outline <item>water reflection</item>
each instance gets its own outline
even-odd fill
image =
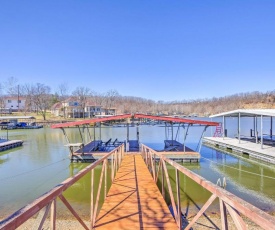
[[[33,130],[13,130],[9,131],[10,139],[21,139],[25,141],[22,147],[1,152],[0,157],[0,181],[1,185],[0,196],[0,216],[6,216],[32,201],[69,177],[76,173],[87,165],[83,163],[70,163],[68,149],[63,146],[67,143],[61,131],[48,128]],[[226,176],[227,184],[226,189],[249,202],[265,210],[274,210],[275,206],[275,194],[273,189],[275,186],[275,167],[249,160],[243,157],[241,158],[216,150],[203,146],[201,150],[201,160],[198,164],[194,163],[190,164],[182,164],[187,168],[216,184],[217,180]],[[197,211],[196,205],[201,205],[208,199],[210,195],[208,191],[203,189],[194,182],[182,175],[181,174],[180,179],[181,186],[182,204],[185,208],[185,212],[191,212],[192,208]],[[87,214],[89,213],[90,197],[90,174],[88,174],[65,192],[65,196],[70,200],[78,207],[85,208]],[[165,136],[164,128],[155,126],[140,126],[140,141],[155,149],[163,149]],[[100,135],[105,142],[111,137],[123,142],[126,138],[126,128],[107,128],[103,128],[101,134],[97,128],[95,131],[95,139],[99,139]],[[203,128],[196,127],[190,131],[187,140],[187,147],[196,148]],[[73,142],[80,142],[79,129],[72,128],[67,131],[70,140]],[[130,139],[136,139],[136,127],[130,127]],[[171,183],[175,183],[175,171],[171,168],[168,169],[171,179]],[[86,142],[90,139],[87,129],[80,129]],[[95,170],[95,180],[99,181],[100,168]],[[183,130],[179,130],[178,141],[182,142],[183,138]],[[94,133],[92,128],[90,128],[90,133],[94,139]],[[206,135],[210,135],[211,129],[208,130]]]

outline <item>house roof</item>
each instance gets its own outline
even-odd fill
[[[99,107],[103,107],[100,105],[96,105],[96,103],[94,101],[90,100],[88,102],[87,100],[86,106],[90,106]]]
[[[62,103],[60,102],[58,102],[54,104],[51,108],[53,110],[54,109],[58,109],[62,108]]]
[[[211,114],[210,118],[219,117],[227,116],[228,117],[238,117],[240,113],[241,118],[242,117],[249,117],[262,116],[260,115],[265,116],[271,117],[275,116],[275,109],[237,109],[239,110],[235,110],[221,113],[212,115]]]
[[[4,96],[4,100],[18,100],[18,96]],[[26,98],[22,96],[19,96],[19,100],[26,100]]]
[[[1,118],[0,116],[0,120],[4,120],[19,119],[35,119],[35,117],[31,116],[2,116]]]
[[[69,97],[62,102],[73,102],[78,101],[77,98],[78,97],[72,96]]]

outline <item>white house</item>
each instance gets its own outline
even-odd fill
[[[102,107],[101,105],[96,105],[94,101],[91,99],[87,100],[87,101],[84,108],[81,107],[79,102],[76,97],[69,97],[69,98],[61,102],[59,102],[53,105],[50,112],[56,116],[64,116],[68,118],[82,118],[87,117],[89,118],[100,115],[115,115],[116,113],[116,109],[114,108],[107,109]]]
[[[4,97],[4,108],[7,109],[11,109],[13,111],[24,110],[25,108],[26,99],[23,97]]]

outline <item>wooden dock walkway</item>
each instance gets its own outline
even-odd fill
[[[125,156],[119,169],[112,185],[107,195],[104,203],[96,220],[95,229],[113,229],[111,230],[120,229],[120,230],[127,229],[151,229],[149,230],[158,229],[177,229],[176,223],[170,212],[168,207],[146,166],[139,152],[134,154],[130,154]]]

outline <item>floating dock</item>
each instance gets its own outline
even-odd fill
[[[22,146],[23,142],[22,140],[14,140],[10,141],[1,139],[0,142],[0,151],[3,151],[17,147]]]
[[[92,141],[85,145],[81,143],[67,144],[71,149],[71,161],[74,162],[92,162],[98,160],[111,151],[115,148],[124,143],[117,141],[117,138],[113,143],[110,138],[107,142],[103,142],[99,140]],[[200,158],[200,153],[195,151],[191,149],[186,146],[185,147],[180,143],[174,140],[165,140],[165,150],[158,152],[161,154],[177,162],[199,162]],[[138,152],[140,144],[137,140],[129,140],[126,148],[126,152]],[[76,151],[72,150],[73,147],[77,147]],[[155,158],[159,161],[159,156]]]
[[[275,147],[273,147],[269,145],[262,145],[258,143],[254,143],[250,141],[246,140],[239,140],[235,138],[224,137],[204,137],[203,142],[204,144],[221,148],[227,150],[231,150],[237,154],[242,154],[249,155],[249,157],[254,158],[274,164],[275,164]]]
[[[195,151],[188,147],[182,144],[175,140],[164,140],[165,145],[164,150],[159,152],[161,154],[177,162],[199,162],[200,158],[200,153]],[[158,159],[160,158],[155,158]]]
[[[69,144],[65,145],[70,148],[71,154],[71,161],[74,162],[92,162],[98,160],[111,151],[122,144],[124,143],[116,140],[112,141],[112,139],[110,139],[106,142],[101,141],[103,140],[96,140],[92,141],[85,145],[81,143],[77,143]],[[76,147],[78,147],[77,148],[76,152],[72,149]]]
[[[102,207],[96,220],[94,229],[98,230],[120,229],[178,229],[175,221],[167,205],[146,166],[139,152],[138,154],[133,154],[125,156],[108,193]]]

